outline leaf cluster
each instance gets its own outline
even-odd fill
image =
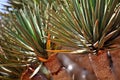
[[[105,48],[109,48],[110,45],[113,45],[114,39],[118,37],[120,34],[120,1],[118,0],[80,0],[63,0],[63,2],[60,2],[60,6],[58,9],[54,10],[51,9],[49,15],[51,16],[50,20],[50,24],[52,24],[52,26],[50,30],[50,34],[56,37],[52,40],[54,41],[61,44],[65,46],[74,47],[75,47],[81,50],[85,50],[90,51],[99,50]],[[57,2],[53,4],[53,5],[57,3]],[[63,4],[64,2],[64,6]]]

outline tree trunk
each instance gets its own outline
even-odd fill
[[[98,51],[98,55],[89,54],[89,58],[94,71],[96,76],[98,79],[99,80],[115,80],[115,78],[112,72],[110,65],[110,61],[107,54],[107,51],[103,50],[99,50],[101,51]]]
[[[113,71],[115,75],[116,79],[116,80],[120,80],[120,49],[116,49],[116,50],[111,51],[111,54],[113,62]]]
[[[50,70],[53,80],[71,80],[71,78],[69,74],[67,73],[66,69],[64,69],[62,65],[58,59],[57,56],[57,54],[55,55],[50,56],[47,62],[45,62],[45,66],[49,69],[47,70]]]
[[[44,63],[47,68],[51,73],[51,74],[52,80],[72,80],[70,76],[67,72],[65,68],[63,68],[62,64],[60,62],[57,57],[57,54],[50,56],[48,60],[46,60],[48,61]],[[44,74],[40,73],[37,73],[34,77],[30,79],[30,77],[34,71],[34,68],[30,67],[28,67],[28,69],[23,72],[21,78],[21,80],[51,80],[51,79],[47,79],[47,78]]]

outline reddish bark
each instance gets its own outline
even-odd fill
[[[55,55],[50,56],[47,62],[45,62],[45,65],[48,69],[48,71],[49,69],[52,75],[53,80],[71,80],[70,76],[65,69],[62,68],[62,64],[60,62],[57,57],[57,54]]]
[[[34,71],[28,68],[25,72],[22,73],[21,80],[32,80],[28,77],[30,77],[33,72]]]
[[[96,75],[98,79],[99,80],[115,80],[115,78],[111,70],[110,65],[110,64],[107,54],[106,55],[107,52],[103,50],[99,50],[101,51],[98,51],[98,55],[94,55],[90,54],[89,56],[91,63],[91,64]]]
[[[113,71],[115,75],[116,79],[117,80],[119,80],[120,78],[120,49],[115,50],[111,51],[111,54],[113,62]]]
[[[49,71],[53,74],[57,72],[57,70],[58,72],[61,67],[61,64],[57,58],[56,57],[57,54],[54,55],[50,56],[47,62],[45,62],[45,66],[49,69],[47,70],[51,70]]]
[[[53,80],[72,80],[70,76],[68,74],[65,69],[61,69],[58,73],[59,74],[53,75]]]

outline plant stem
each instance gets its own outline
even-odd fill
[[[98,55],[95,55],[89,54],[89,58],[94,71],[96,76],[98,79],[99,80],[115,80],[114,74],[112,72],[110,65],[110,63],[106,50],[100,50],[99,52],[98,50]]]

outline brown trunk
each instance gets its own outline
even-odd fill
[[[113,69],[116,79],[116,80],[120,80],[120,49],[115,50],[111,51],[111,54],[113,62]]]
[[[91,64],[96,75],[98,79],[99,80],[115,80],[115,78],[111,70],[110,66],[110,62],[108,58],[107,53],[105,50],[100,50],[99,52],[98,50],[98,55],[95,55],[89,54],[89,58],[91,62]]]
[[[70,76],[69,75],[65,69],[63,69],[63,67],[59,60],[58,61],[57,55],[58,54],[50,56],[47,62],[45,62],[45,65],[48,69],[48,71],[49,69],[52,75],[53,80],[71,80]]]
[[[62,69],[56,74],[51,75],[53,76],[53,80],[72,80],[68,73],[67,73],[65,69]]]
[[[46,60],[48,61],[44,63],[45,65],[51,73],[51,75],[53,79],[54,80],[71,80],[71,78],[69,74],[67,73],[66,69],[64,69],[62,65],[58,59],[57,56],[57,54],[50,56],[48,60]],[[28,69],[23,72],[21,78],[21,80],[50,80],[48,79],[47,79],[45,75],[41,73],[38,73],[30,79],[30,77],[33,73],[34,71],[34,67],[33,69],[34,65],[33,67],[28,67]]]

